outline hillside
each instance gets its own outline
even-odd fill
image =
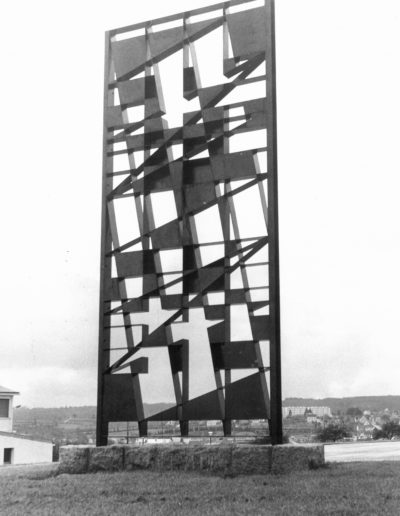
[[[400,396],[392,395],[388,395],[386,396],[362,396],[356,397],[334,398],[312,399],[314,398],[286,398],[283,402],[283,406],[326,406],[330,407],[333,413],[345,413],[349,407],[357,407],[362,410],[381,411],[387,408],[392,411],[395,410],[400,410]]]
[[[17,425],[23,422],[31,422],[53,424],[59,423],[68,419],[92,419],[95,423],[96,415],[96,406],[79,406],[77,407],[34,408],[21,407],[17,409],[14,409],[14,420]],[[150,415],[160,412],[167,409],[173,405],[170,403],[157,403],[153,404],[144,404],[146,409]]]
[[[400,411],[400,396],[361,396],[359,397],[331,398],[316,399],[310,398],[299,398],[295,397],[287,398],[283,401],[283,406],[329,406],[334,414],[338,412],[345,413],[349,407],[357,407],[362,410],[381,411],[385,409]],[[96,411],[96,406],[82,406],[78,407],[38,408],[32,408],[20,407],[14,411],[14,419],[16,424],[32,422],[46,424],[56,424],[71,418],[84,419],[92,419],[95,427]],[[146,407],[151,415],[171,407],[170,403],[147,404]]]

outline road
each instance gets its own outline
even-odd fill
[[[377,442],[360,442],[325,445],[325,460],[328,462],[343,462],[366,461],[400,460],[400,441],[379,441]]]

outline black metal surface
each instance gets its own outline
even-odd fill
[[[222,420],[225,434],[230,434],[232,419],[268,419],[271,438],[274,443],[282,442],[279,303],[278,213],[277,196],[276,117],[273,0],[267,0],[264,7],[252,8],[248,1],[234,1],[111,31],[106,36],[106,46],[102,247],[100,311],[97,445],[106,444],[109,421],[137,421],[140,435],[147,435],[148,421],[179,420],[182,434],[187,436],[190,420]],[[191,311],[202,309],[208,328],[204,328],[204,352],[210,354],[214,383],[201,395],[191,395],[190,382],[202,368],[190,363],[192,338],[175,340],[172,331],[178,324],[192,322]],[[152,372],[152,359],[146,357],[146,349],[167,350],[164,367],[169,372],[175,398],[175,406],[147,416],[144,404],[150,402],[143,396],[141,378]],[[181,76],[170,79],[181,82],[182,98],[196,100],[200,108],[182,115],[182,125],[173,128],[168,125],[159,65],[178,52],[182,53]],[[220,30],[224,61],[220,63],[226,78],[223,83],[202,87],[200,77],[206,70],[201,70],[196,55],[196,43],[215,30]],[[266,231],[252,230],[253,223],[239,207],[239,196],[251,190],[260,204]],[[266,84],[266,95],[260,98],[225,101],[231,93],[256,82]],[[233,149],[232,139],[266,129],[266,145]],[[151,301],[156,299],[167,316],[156,328],[137,321],[147,313],[151,316]],[[163,193],[173,199],[176,217],[164,223],[157,222],[164,213],[155,196]],[[240,307],[242,321],[249,333],[245,340],[234,332],[233,307]],[[134,216],[121,221],[117,214],[122,202],[128,203]],[[214,12],[217,8],[223,11],[208,20],[191,23],[190,16]],[[162,252],[175,252],[176,265],[166,271]],[[259,265],[261,287],[251,284],[250,266]],[[214,223],[208,228],[197,218],[213,209]],[[142,35],[117,41],[115,37],[134,29],[142,29]],[[175,20],[179,26],[158,31],[157,24]],[[125,156],[129,165],[123,171],[115,166],[119,156]],[[144,115],[132,121],[129,109],[141,107]],[[261,351],[261,342],[269,342],[269,365]],[[125,225],[132,226],[130,240],[120,240]],[[182,145],[183,156],[174,159],[172,145]],[[257,75],[256,68],[265,62],[266,75]],[[133,292],[129,282],[138,279],[142,282]],[[230,12],[231,6],[243,6],[244,12]],[[114,329],[122,327],[124,336],[114,337]],[[266,150],[266,168],[259,164]],[[266,248],[269,258],[257,259]],[[211,249],[215,258],[204,261]],[[133,329],[141,327],[140,336]],[[208,60],[216,59],[211,52]]]

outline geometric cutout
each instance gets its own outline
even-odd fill
[[[155,414],[151,416],[146,418],[147,421],[169,421],[178,420],[178,412],[177,407],[172,407],[163,411]]]
[[[133,382],[131,374],[120,374],[110,375],[104,375],[104,387],[103,410],[104,417],[106,421],[137,421],[137,416],[134,399]]]
[[[267,400],[263,394],[261,378],[262,373],[258,372],[254,374],[225,386],[226,406],[226,417],[229,419],[248,419],[252,418],[263,419],[268,418]]]
[[[164,59],[174,52],[178,51],[182,47],[183,43],[183,29],[184,28],[180,27],[149,34],[149,44],[152,57],[155,61],[159,61],[162,59]]]
[[[230,369],[257,368],[258,366],[255,345],[253,341],[239,341],[235,342],[226,342],[214,344],[212,348],[212,355],[215,369],[221,370]]]
[[[265,8],[261,7],[253,10],[227,15],[227,20],[232,46],[234,57],[242,59],[250,57],[252,54],[265,51],[267,39],[267,29],[265,17]]]
[[[184,403],[183,408],[183,420],[193,420],[216,419],[222,419],[222,416],[219,402],[218,391],[214,390]]]
[[[271,318],[267,315],[265,316],[250,316],[250,322],[254,341],[255,340],[270,339],[271,330]]]
[[[117,79],[127,79],[142,70],[143,67],[146,60],[146,40],[145,36],[140,36],[138,37],[112,43],[112,51],[114,63]]]

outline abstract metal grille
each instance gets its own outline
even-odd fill
[[[280,350],[277,211],[275,82],[273,1],[232,1],[111,31],[106,34],[105,109],[99,363],[98,416],[97,444],[106,444],[110,421],[137,421],[141,436],[147,434],[148,421],[179,421],[182,436],[188,434],[190,420],[222,420],[225,435],[231,434],[231,420],[268,419],[272,442],[281,442]],[[148,403],[173,401],[169,407],[152,414]]]

